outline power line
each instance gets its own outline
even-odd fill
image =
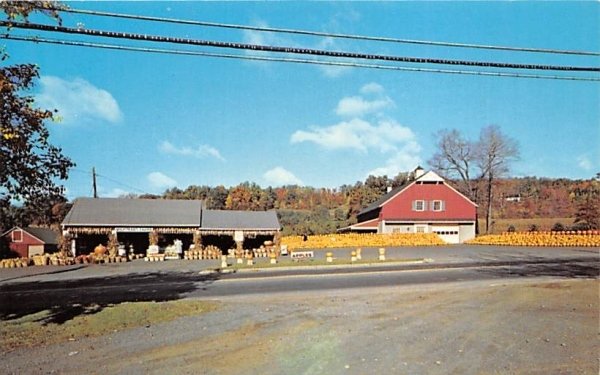
[[[127,184],[107,176],[97,173],[94,174],[98,177],[100,177],[129,189],[137,191],[141,193],[147,194],[149,193],[143,190]],[[93,172],[83,170],[75,168],[71,168],[72,171],[74,171],[88,175],[93,176]]]
[[[67,8],[55,10],[66,12],[80,14],[138,20],[211,27],[247,30],[266,32],[282,33],[313,36],[348,39],[372,41],[409,44],[478,49],[501,50],[517,52],[524,52],[577,55],[600,56],[600,52],[569,50],[537,48],[519,47],[446,42],[385,37],[356,35],[350,34],[331,33],[305,30],[283,28],[263,27],[234,24],[179,19],[147,16],[88,10]]]
[[[166,43],[193,45],[220,48],[248,50],[281,53],[322,56],[342,58],[376,60],[411,63],[472,66],[532,70],[579,71],[592,72],[600,72],[599,67],[564,66],[529,64],[522,64],[458,60],[411,57],[371,54],[337,51],[333,51],[302,48],[261,45],[218,41],[177,38],[140,34],[68,27],[28,23],[0,21],[0,26],[62,33],[135,40]]]
[[[34,37],[7,35],[0,35],[0,39],[5,39],[30,42],[105,49],[151,53],[196,56],[261,61],[320,65],[353,68],[367,68],[385,70],[450,74],[518,78],[544,79],[600,82],[600,78],[585,77],[541,75],[479,71],[419,68],[398,66],[354,63],[311,59],[301,59],[281,58],[250,55],[223,54],[195,51],[164,49],[160,49],[137,47],[109,44],[104,44],[89,42],[62,40]]]

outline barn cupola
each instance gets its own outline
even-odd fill
[[[420,166],[417,166],[413,172],[413,177],[415,181],[425,174],[425,170]]]

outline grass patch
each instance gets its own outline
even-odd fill
[[[219,304],[213,302],[186,300],[163,302],[128,302],[106,307],[98,311],[99,306],[91,306],[86,309],[86,313],[62,324],[43,324],[50,312],[48,310],[29,315],[13,320],[0,322],[0,351],[7,352],[22,347],[29,347],[59,343],[86,337],[96,337],[115,332],[157,323],[169,321],[182,317],[203,314],[215,310]]]
[[[236,270],[241,269],[263,269],[285,267],[319,266],[328,266],[351,265],[380,264],[386,264],[405,263],[423,261],[425,260],[422,258],[411,258],[380,261],[374,259],[355,261],[357,262],[352,262],[348,259],[338,259],[334,258],[333,262],[329,263],[324,259],[307,259],[296,261],[288,259],[280,261],[276,264],[264,263],[263,262],[257,263],[251,266],[247,265],[246,261],[242,264],[235,263],[228,268]]]

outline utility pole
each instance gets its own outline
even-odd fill
[[[93,184],[93,198],[98,198],[97,191],[96,178],[96,174],[95,167],[92,168]]]

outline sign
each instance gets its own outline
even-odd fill
[[[148,233],[152,231],[152,228],[142,227],[116,227],[115,230],[115,232],[122,232],[141,233]]]
[[[237,242],[243,242],[244,240],[244,235],[243,231],[239,231],[237,230],[235,231],[234,232],[234,241]]]
[[[314,251],[293,251],[295,252],[291,252],[291,259],[305,259],[314,258]]]

